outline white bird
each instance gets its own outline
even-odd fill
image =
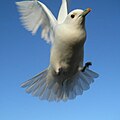
[[[68,7],[67,9],[68,0],[62,0],[62,2],[57,21],[56,19],[49,9],[42,3],[39,1],[36,0],[32,1],[26,1],[16,2],[17,5],[20,13],[21,13],[21,19],[23,24],[27,30],[32,32],[32,35],[36,33],[39,27],[42,27],[42,35],[41,35],[46,41],[52,43],[50,59],[50,64],[47,69],[37,75],[31,79],[25,82],[21,85],[22,87],[26,88],[26,92],[38,97],[43,100],[54,101],[62,101],[60,100],[67,101],[68,99],[72,99],[74,98],[78,95],[82,95],[83,91],[89,89],[91,83],[93,83],[94,79],[98,77],[98,74],[89,69],[90,62],[86,63],[84,67],[83,65],[84,49],[84,44],[86,39],[85,20],[85,16],[91,11],[90,7],[85,10],[78,9],[74,10],[68,14]]]

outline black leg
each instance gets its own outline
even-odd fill
[[[85,62],[85,65],[82,70],[82,72],[84,72],[86,68],[87,68],[93,64],[91,62],[87,62],[86,64]]]

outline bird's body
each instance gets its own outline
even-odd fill
[[[55,32],[55,40],[52,47],[51,52],[51,56],[50,61],[52,66],[55,70],[56,71],[60,68],[61,68],[68,73],[70,73],[72,76],[76,71],[76,69],[77,71],[79,66],[80,68],[80,64],[82,68],[83,66],[83,54],[84,44],[86,36],[86,33],[84,29],[80,30],[76,30],[76,28],[72,28],[74,27],[67,24],[65,25],[66,24],[61,24],[57,26]]]
[[[85,20],[85,16],[90,12],[89,8],[84,11],[78,9],[73,11],[68,14],[67,13],[67,0],[62,0],[62,3],[57,21],[47,7],[42,3],[38,1],[28,1],[18,2],[17,4],[19,7],[20,11],[22,14],[22,19],[23,23],[27,29],[33,33],[35,33],[41,24],[43,29],[42,33],[42,37],[48,41],[52,43],[50,59],[50,63],[47,69],[37,75],[31,79],[27,81],[22,84],[22,87],[27,87],[26,91],[34,96],[37,96],[41,98],[41,99],[45,99],[51,101],[55,100],[56,101],[71,99],[75,98],[77,94],[78,95],[82,94],[83,90],[87,90],[88,89],[90,84],[95,80],[92,79],[98,77],[98,74],[94,72],[83,66],[84,50],[84,44],[86,39]],[[35,14],[35,10],[36,12],[38,14]]]

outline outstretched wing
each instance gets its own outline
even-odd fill
[[[58,16],[58,22],[59,24],[63,23],[68,14],[68,1],[70,0],[62,0],[62,2],[60,10]]]
[[[42,3],[36,0],[34,1],[26,1],[16,2],[16,4],[18,7],[18,9],[21,14],[21,20],[23,24],[27,30],[32,32],[32,34],[35,34],[40,26],[42,27],[42,31],[41,35],[43,39],[44,38],[47,42],[53,42],[54,36],[54,31],[53,31],[55,26],[57,23],[56,19],[55,18],[49,9]]]

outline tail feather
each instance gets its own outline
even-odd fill
[[[55,99],[55,94],[52,92],[51,92],[49,97],[48,100],[49,101],[54,101]]]
[[[31,90],[33,96],[39,96],[39,94],[42,88],[45,84],[46,80],[45,82],[45,79],[41,79],[43,80],[36,82],[36,84],[35,89]]]
[[[77,84],[74,89],[74,90],[77,96],[78,95],[82,95],[83,91],[84,90],[80,89],[80,88]]]
[[[79,81],[79,77],[76,78],[78,79],[75,79],[76,82],[74,91],[76,92],[76,95],[82,95],[83,93],[83,91],[81,83]]]
[[[29,86],[26,90],[27,93],[31,93],[31,92],[36,90],[39,85],[38,82],[40,81],[36,82],[38,81],[34,82],[31,86]]]
[[[41,97],[42,100],[48,100],[51,94],[51,90],[47,89],[47,85],[43,95]]]
[[[80,71],[73,76],[70,81],[73,81],[67,85],[67,91],[70,91],[68,93],[68,97],[69,99],[73,99],[78,95],[82,95],[84,90],[88,90],[90,88],[90,84],[94,82],[94,78],[97,78],[98,76],[99,75],[91,70],[88,69],[88,68],[83,72]]]
[[[89,88],[89,84],[85,82],[83,78],[81,78],[77,81],[81,84],[81,88],[84,90],[90,89]]]
[[[86,68],[84,72],[78,71],[74,76],[69,79],[67,79],[63,81],[57,80],[56,77],[50,76],[48,78],[48,74],[49,70],[47,69],[41,73],[37,75],[31,79],[25,82],[20,86],[25,87],[26,87],[26,92],[32,94],[32,96],[34,96],[38,97],[43,100],[54,101],[61,101],[59,100],[67,101],[69,99],[73,99],[78,95],[82,95],[84,90],[86,90],[90,88],[90,84],[94,82],[94,78],[97,78],[98,76],[98,74],[87,68]]]
[[[55,84],[54,82],[54,85],[52,89],[54,92],[54,94],[57,94],[59,87],[59,85],[57,81]]]
[[[39,84],[35,91],[32,92],[32,96],[37,96],[35,97],[39,96],[39,95],[41,89],[40,88],[42,87],[39,87]]]
[[[93,71],[87,68],[86,68],[85,72],[90,76],[93,78],[97,78],[99,75]]]
[[[45,79],[41,79],[44,77],[42,76],[40,77],[38,77],[35,81],[33,80],[36,78],[32,79],[34,82],[32,82],[31,83],[26,90],[27,93],[32,93],[37,90],[40,90],[37,88],[41,88],[45,83],[46,82]]]
[[[97,78],[98,76],[98,74],[87,68],[86,69],[84,72],[79,72],[79,76],[80,78],[78,81],[80,84],[83,90],[86,90],[90,88],[90,84],[94,82],[94,78]]]
[[[56,100],[59,101],[61,100],[62,89],[59,85],[56,95]]]
[[[69,99],[74,99],[76,96],[75,92],[70,91],[69,94]]]
[[[21,84],[21,87],[25,88],[26,87],[30,86],[34,83],[37,82],[37,81],[42,79],[42,77],[44,77],[47,73],[46,74],[47,71],[46,70],[38,74],[31,79]]]
[[[89,84],[87,85],[91,84],[92,81],[90,80],[89,79],[84,73],[81,73],[81,79],[82,79],[87,83],[85,84]]]
[[[43,95],[44,95],[46,89],[46,85],[42,85],[44,86],[41,86],[41,91],[40,89],[39,95],[41,98],[41,100]]]

